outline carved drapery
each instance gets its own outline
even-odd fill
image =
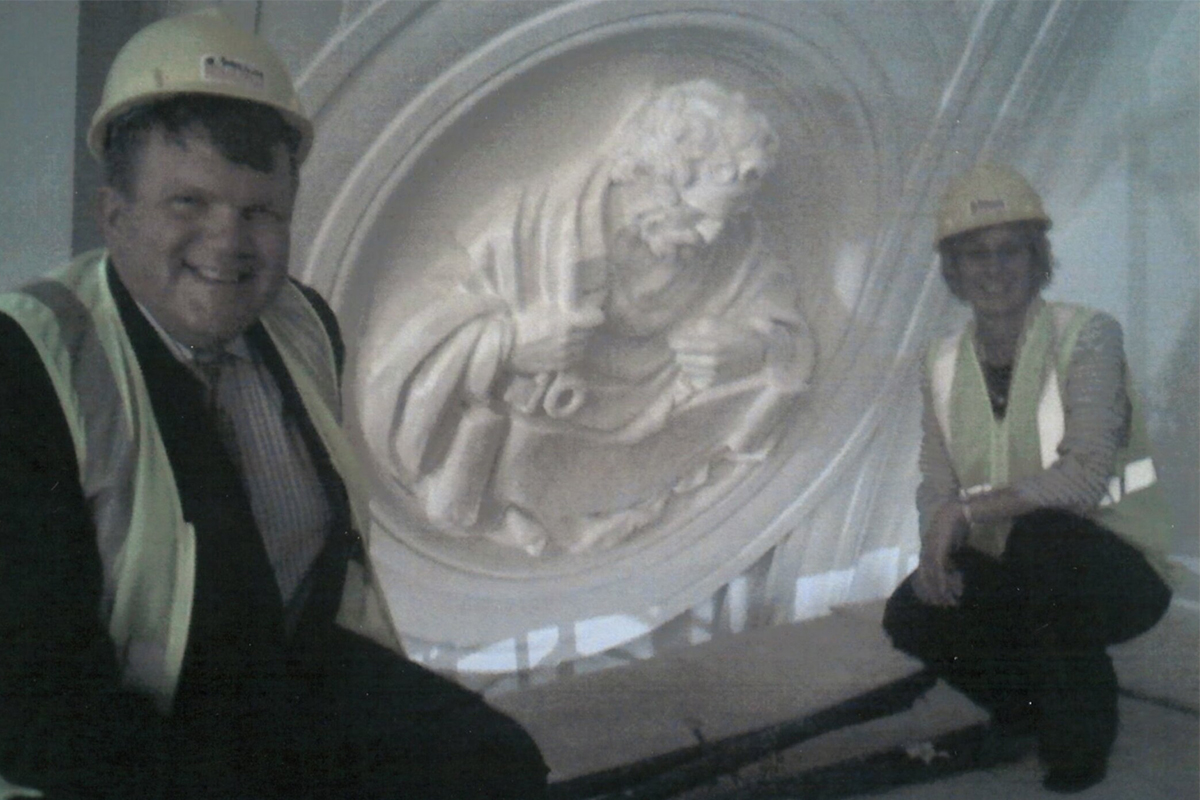
[[[517,550],[531,568],[622,547],[701,514],[770,458],[813,374],[817,348],[804,314],[800,267],[773,246],[755,207],[756,196],[775,159],[779,137],[765,117],[748,106],[744,97],[705,79],[652,90],[599,146],[566,164],[538,165],[551,177],[523,182],[480,205],[481,228],[449,242],[427,281],[407,281],[375,302],[372,315],[388,321],[374,327],[361,352],[360,415],[372,466],[387,495],[405,498],[386,513],[396,535],[426,540],[488,563],[499,548]]]
[[[373,548],[393,612],[414,656],[453,670],[498,672],[579,659],[622,644],[635,656],[726,629],[820,613],[831,602],[883,594],[906,570],[917,543],[910,496],[915,483],[916,392],[913,367],[921,344],[955,317],[931,262],[929,208],[943,180],[982,153],[1017,154],[1030,108],[1054,95],[1053,70],[1076,13],[1074,4],[576,2],[370,6],[328,44],[301,80],[306,100],[317,110],[318,137],[303,191],[296,227],[302,275],[329,294],[345,323],[352,350],[347,379],[349,418],[375,478]],[[451,296],[422,289],[457,270],[467,276],[490,227],[502,222],[506,186],[529,199],[569,185],[571,168],[593,161],[636,99],[696,78],[745,95],[779,135],[775,164],[754,197],[753,216],[800,289],[799,314],[819,357],[767,453],[747,472],[674,516],[660,510],[602,546],[570,535],[549,544],[536,529],[528,538],[462,536],[470,524],[433,524],[417,481],[383,459],[394,420],[374,431],[371,416],[404,400],[400,384],[376,392],[372,376],[401,332],[410,344],[420,317]]]

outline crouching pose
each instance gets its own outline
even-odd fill
[[[1111,316],[1081,306],[1046,302],[1039,295],[1051,277],[1050,220],[1026,179],[1006,167],[982,165],[955,180],[944,196],[939,213],[938,247],[944,277],[952,293],[970,306],[974,316],[963,331],[933,345],[926,360],[921,473],[917,500],[923,541],[918,569],[897,589],[887,606],[883,625],[897,647],[917,657],[989,711],[1000,729],[1035,732],[1048,790],[1078,792],[1102,779],[1117,730],[1117,681],[1106,647],[1145,632],[1164,614],[1170,599],[1164,555],[1170,527],[1124,358],[1121,327]]]

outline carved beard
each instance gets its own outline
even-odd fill
[[[656,253],[647,236],[661,236],[661,225],[679,225],[682,214],[671,214],[674,208],[662,212],[646,212],[615,232],[610,250],[611,281],[606,313],[609,326],[627,336],[646,336],[660,332],[694,309],[701,297],[707,281],[713,248],[692,227],[694,242],[673,244],[663,252]],[[689,238],[680,230],[679,238]]]
[[[686,204],[678,201],[670,206],[660,205],[639,211],[626,225],[617,231],[618,260],[627,263],[634,271],[644,274],[647,280],[652,280],[649,276],[660,273],[670,273],[707,263],[707,256],[722,225],[721,221],[711,220]],[[700,233],[703,226],[706,235]]]
[[[669,207],[661,207],[640,211],[627,226],[635,231],[637,237],[653,255],[663,260],[674,261],[681,251],[703,246],[706,242],[696,227],[696,223],[700,221],[696,212],[681,202]]]

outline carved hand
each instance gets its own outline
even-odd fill
[[[705,317],[680,327],[669,336],[669,345],[674,352],[676,361],[686,378],[699,389],[735,379],[760,370],[765,365],[766,343],[758,333],[746,326],[716,317]]]
[[[955,499],[943,504],[934,515],[923,537],[919,565],[913,581],[914,592],[921,601],[934,606],[954,606],[958,604],[963,591],[962,573],[954,566],[952,554],[966,539],[968,528],[961,504]]]
[[[592,307],[572,310],[566,310],[550,305],[541,305],[514,314],[516,333],[510,361],[513,370],[528,374],[558,371],[578,363],[595,327],[603,322],[604,316],[600,310]]]

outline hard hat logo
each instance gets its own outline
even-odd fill
[[[202,58],[201,78],[206,81],[241,85],[256,90],[261,90],[265,84],[266,78],[264,71],[253,64],[224,56],[214,55],[207,55]]]
[[[937,221],[937,241],[972,230],[1013,222],[1038,221],[1050,226],[1050,219],[1043,207],[1041,198],[1024,177],[1011,168],[1003,165],[983,163],[951,181],[941,200]]]
[[[977,216],[985,214],[1001,214],[1005,212],[1007,208],[1007,203],[1003,200],[975,200],[971,202],[971,214]]]

